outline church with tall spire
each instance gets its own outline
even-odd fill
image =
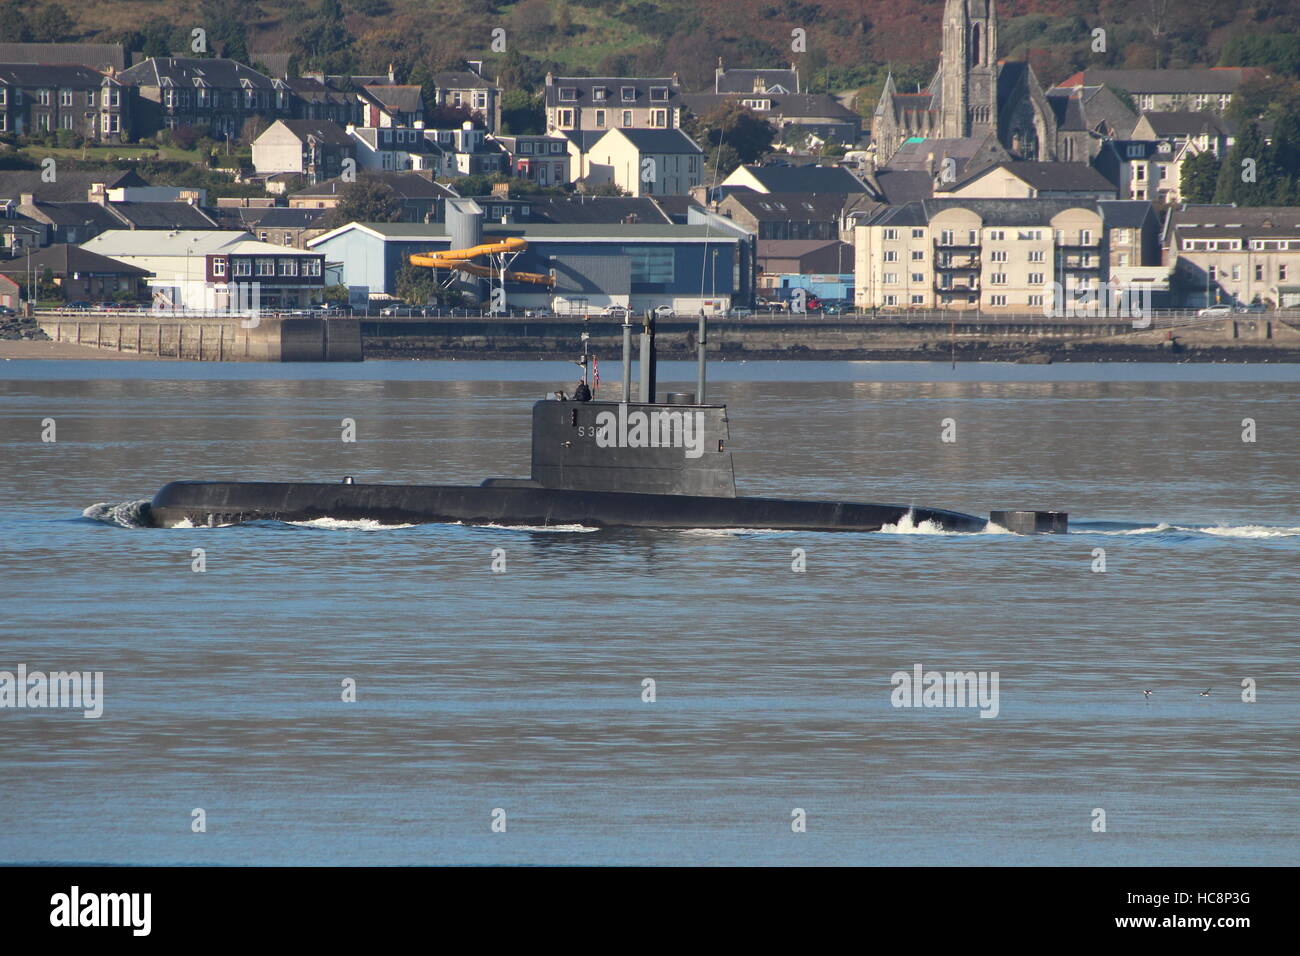
[[[1056,116],[1031,66],[1021,62],[1000,62],[998,58],[998,20],[994,0],[946,0],[943,18],[942,51],[938,69],[925,92],[907,93],[898,91],[890,74],[872,119],[872,135],[877,165],[884,165],[908,140],[978,140],[999,154],[1004,150],[1011,158],[1029,160],[1057,160]]]

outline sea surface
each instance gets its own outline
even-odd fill
[[[137,526],[138,505],[173,478],[461,483],[528,473],[530,404],[574,379],[574,366],[555,362],[369,362],[359,365],[247,365],[0,361],[0,670],[103,672],[103,716],[87,720],[80,709],[0,708],[0,861],[149,864],[1295,864],[1300,843],[1300,366],[869,363],[714,363],[709,398],[728,402],[740,493],[928,505],[982,514],[999,507],[1069,511],[1070,535],[944,534],[906,524],[890,533],[677,532],[313,523],[160,530]],[[997,674],[997,709],[893,706],[893,674],[934,671]],[[667,364],[660,384],[693,387],[693,366]],[[356,442],[341,442],[343,419],[355,421]]]

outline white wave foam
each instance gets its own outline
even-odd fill
[[[1100,530],[1094,531],[1083,529],[1073,529],[1072,533],[1101,535],[1108,536],[1120,536],[1141,535],[1165,532],[1176,528],[1167,523],[1162,522],[1155,526],[1116,530]],[[1188,529],[1176,529],[1179,530],[1190,530]]]
[[[102,502],[91,505],[83,510],[82,516],[108,524],[125,528],[143,528],[152,526],[149,517],[150,499],[142,499],[118,504]]]
[[[284,523],[297,527],[333,530],[351,530],[374,531],[407,529],[417,526],[413,524],[386,524],[373,519],[339,519],[326,517],[302,521],[289,521]]]
[[[1300,535],[1300,527],[1285,528],[1256,525],[1232,526],[1219,526],[1185,529],[1178,529],[1197,531],[1204,534],[1224,537],[1257,538],[1289,537]]]
[[[601,528],[577,524],[559,524],[542,526],[522,525],[504,525],[496,523],[476,524],[469,524],[457,521],[453,523],[461,526],[500,530],[536,532],[587,533],[599,531]]]
[[[946,529],[938,522],[931,520],[916,521],[914,512],[909,511],[897,523],[883,525],[878,533],[898,535],[930,535],[953,536],[992,535],[1014,535],[1015,533],[990,521],[981,531],[971,532]]]

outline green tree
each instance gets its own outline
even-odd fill
[[[1256,206],[1269,204],[1272,194],[1276,187],[1274,172],[1269,161],[1263,136],[1257,124],[1249,123],[1243,127],[1219,174],[1214,202],[1226,204],[1234,203],[1240,206]]]
[[[396,293],[398,298],[404,302],[416,305],[427,305],[436,300],[438,293],[436,270],[425,267],[418,267],[408,263],[399,270],[396,277]]]
[[[545,109],[540,99],[520,89],[512,89],[505,92],[502,97],[502,116],[501,131],[506,134],[539,134],[545,132]]]
[[[1212,203],[1214,199],[1221,163],[1213,153],[1205,152],[1191,158],[1183,163],[1181,176],[1180,191],[1183,201],[1189,203]]]
[[[705,174],[715,183],[727,177],[742,164],[739,155],[733,147],[725,143],[720,146],[713,148],[706,158]]]
[[[694,122],[688,122],[687,133],[707,148],[715,148],[723,144],[730,147],[743,163],[754,163],[769,152],[778,132],[772,125],[749,108],[734,100],[726,100]]]
[[[323,217],[325,228],[334,228],[352,222],[399,222],[402,215],[402,206],[391,187],[381,181],[368,177],[363,177],[352,183],[344,184],[340,191],[340,203]]]
[[[0,4],[0,37],[11,42],[27,42],[32,40],[31,26],[23,7],[17,0],[7,0]]]
[[[349,303],[350,299],[349,291],[347,286],[342,284],[336,284],[325,287],[322,294],[324,302],[336,302],[346,306]]]
[[[74,38],[75,24],[65,8],[57,4],[50,4],[40,8],[36,13],[32,14],[29,21],[32,38],[39,42],[61,42]]]

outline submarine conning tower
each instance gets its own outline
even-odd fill
[[[623,391],[620,401],[570,401],[559,398],[540,401],[533,406],[531,479],[488,479],[486,486],[525,486],[567,490],[736,497],[734,469],[730,448],[726,405],[705,403],[705,319],[701,314],[697,339],[700,360],[696,393],[671,392],[654,402],[657,380],[653,313],[646,313],[640,338],[639,401],[631,401],[631,316],[623,319]],[[583,334],[584,350],[579,363],[585,380],[588,363],[587,333]]]

